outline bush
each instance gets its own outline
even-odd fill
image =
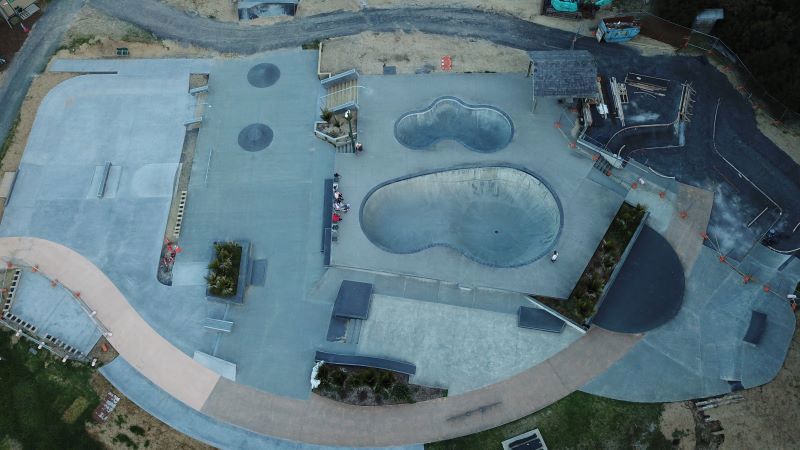
[[[216,242],[214,246],[216,256],[212,262],[208,265],[209,274],[206,278],[210,294],[219,297],[230,297],[236,295],[239,273],[239,268],[242,252],[242,247],[238,244],[234,242]]]
[[[145,431],[142,427],[135,425],[133,425],[129,427],[129,431],[135,435],[141,436],[145,436]]]
[[[390,392],[390,398],[395,401],[400,402],[406,402],[413,403],[413,399],[411,390],[408,385],[402,383],[398,383],[393,386]]]
[[[333,112],[325,108],[322,108],[321,111],[320,117],[322,121],[329,122],[333,116]]]

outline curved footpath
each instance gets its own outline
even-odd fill
[[[505,381],[461,395],[413,404],[378,407],[362,407],[347,405],[313,395],[309,401],[277,396],[226,380],[196,362],[155,332],[133,308],[105,274],[80,254],[60,244],[37,238],[0,238],[0,256],[5,261],[24,266],[38,266],[39,271],[80,295],[89,308],[97,312],[96,318],[111,331],[110,342],[128,363],[160,388],[187,405],[210,416],[261,434],[302,442],[343,446],[385,446],[437,441],[476,432],[514,420],[544,407],[574,391],[605,370],[629,350],[642,336],[612,333],[596,327],[568,348],[542,363]]]

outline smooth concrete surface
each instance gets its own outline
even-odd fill
[[[101,336],[101,332],[75,299],[72,293],[60,285],[52,286],[50,280],[38,273],[27,270],[23,270],[10,312],[20,318],[37,326],[36,335],[43,336],[49,334],[86,355],[91,351]]]
[[[362,203],[359,217],[362,229],[371,242],[383,249],[393,253],[416,253],[435,246],[449,247],[482,264],[497,267],[513,267],[528,264],[549,253],[558,240],[562,222],[561,205],[545,183],[527,171],[505,166],[480,166],[425,173],[387,182],[369,193]]]
[[[676,317],[662,326],[647,333],[640,343],[607,371],[580,389],[587,392],[617,399],[640,402],[666,402],[720,395],[731,391],[731,386],[720,378],[732,367],[746,389],[770,382],[782,367],[795,328],[795,318],[784,296],[764,292],[761,283],[744,284],[741,276],[725,264],[720,263],[718,252],[703,246],[691,274],[687,277],[684,304]],[[767,329],[760,344],[756,346],[743,342],[752,310],[767,314]],[[775,286],[785,283],[786,275],[755,260],[761,268],[764,283]]]
[[[324,271],[322,255],[319,251],[324,197],[324,179],[333,175],[333,150],[330,145],[314,137],[310,127],[320,114],[316,106],[321,89],[316,73],[316,51],[297,51],[273,52],[257,57],[219,61],[211,70],[204,120],[198,136],[179,244],[183,250],[176,260],[175,269],[179,283],[195,280],[202,285],[185,287],[202,291],[204,282],[197,269],[210,261],[213,240],[244,239],[251,241],[251,258],[268,260],[265,282],[260,286],[248,286],[244,296],[244,304],[230,307],[227,312],[212,316],[234,322],[233,332],[218,336],[197,324],[192,351],[199,350],[237,365],[237,381],[271,393],[305,399],[311,391],[308,381],[316,350],[323,343],[334,297],[312,298],[307,294]],[[245,152],[239,145],[240,130],[255,122],[268,124],[273,132],[272,142],[263,151]],[[267,87],[254,87],[248,80],[251,69],[272,63],[280,72],[280,77]],[[181,308],[206,311],[200,294],[181,301]],[[213,343],[206,343],[203,336],[214,338]]]
[[[365,150],[361,155],[337,154],[335,171],[342,175],[338,186],[353,208],[340,225],[337,242],[332,247],[332,265],[359,268],[436,279],[471,287],[480,286],[566,299],[580,276],[622,201],[622,196],[586,177],[592,170],[592,161],[569,147],[560,130],[554,126],[563,111],[556,102],[540,102],[535,114],[531,112],[530,80],[522,74],[443,74],[388,76],[362,76],[358,83],[364,86],[359,95],[359,139]],[[488,267],[448,248],[436,247],[414,254],[393,254],[372,245],[356,220],[360,203],[368,192],[385,181],[421,172],[449,169],[459,165],[489,165],[500,162],[528,168],[548,182],[563,207],[563,230],[554,248],[561,254],[555,266],[546,257],[525,266],[510,268]],[[515,125],[515,133],[509,145],[496,153],[486,154],[471,151],[456,141],[443,139],[426,151],[415,151],[404,146],[389,133],[397,119],[407,112],[424,108],[443,95],[454,96],[469,104],[489,105],[505,111]],[[387,92],[402,92],[404,95],[386,95]]]
[[[395,138],[406,147],[419,150],[428,148],[439,141],[448,139],[456,141],[476,152],[491,153],[501,150],[511,141],[514,133],[514,126],[510,118],[502,111],[494,107],[482,105],[469,105],[454,97],[443,97],[436,100],[427,108],[421,111],[406,113],[397,120],[394,127]]]
[[[521,372],[542,362],[567,347],[582,335],[570,326],[559,333],[551,333],[517,327],[517,315],[380,295],[375,294],[369,318],[363,322],[356,350],[356,354],[373,355],[387,355],[416,364],[417,372],[410,380],[415,384],[448,388],[448,395],[457,395],[495,383]]]

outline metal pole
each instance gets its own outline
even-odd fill
[[[351,145],[351,149],[354,154],[356,151],[355,146],[355,142],[352,131],[351,118],[352,115],[350,110],[348,109],[345,113],[345,119],[347,120],[348,124],[348,133]]]

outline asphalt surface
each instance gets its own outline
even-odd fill
[[[665,238],[648,226],[644,226],[609,290],[592,323],[612,331],[630,333],[638,333],[651,330],[671,320],[679,311],[683,302],[685,283],[683,268],[677,255]]]
[[[64,34],[69,27],[75,16],[84,4],[84,0],[55,1],[49,4],[43,17],[35,24],[28,38],[6,71],[6,76],[0,84],[0,137],[0,143],[4,142],[13,123],[18,114],[19,109],[35,75],[42,72],[46,66],[51,56],[56,50]]]

